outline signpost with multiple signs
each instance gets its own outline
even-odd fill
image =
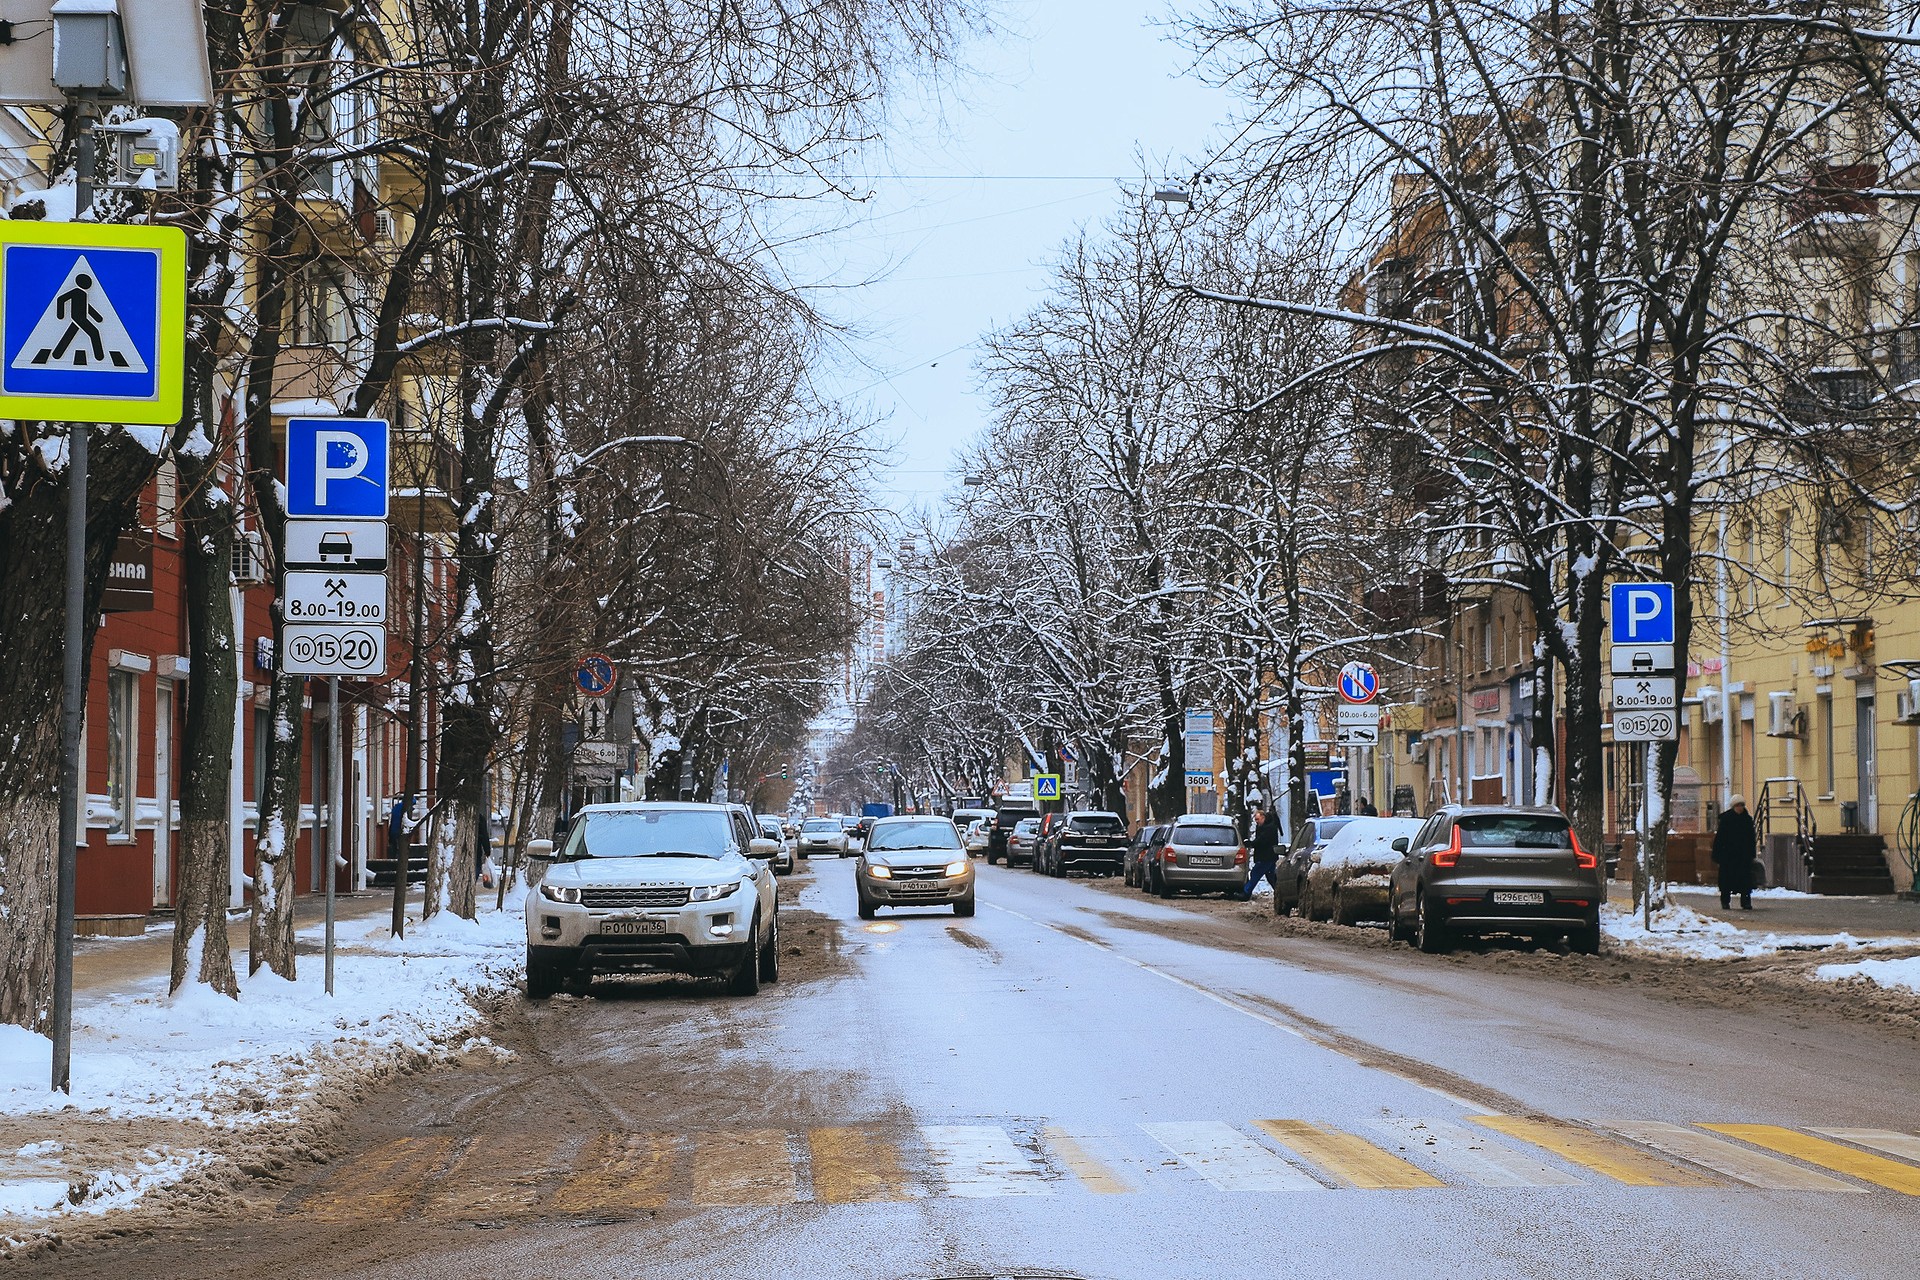
[[[1679,724],[1675,659],[1675,619],[1673,587],[1667,583],[1617,583],[1610,588],[1611,698],[1613,740],[1618,743],[1671,741],[1677,739]]]

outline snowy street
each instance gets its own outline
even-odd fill
[[[306,1158],[240,1181],[198,1210],[157,1195],[118,1238],[76,1236],[55,1255],[61,1276],[312,1276],[316,1257],[336,1276],[854,1276],[1061,1275],[1120,1278],[1216,1275],[1909,1276],[1911,1264],[1885,1247],[1910,1223],[1920,1175],[1904,1085],[1913,1049],[1911,1019],[1845,1017],[1818,984],[1731,997],[1666,962],[1495,947],[1446,958],[1263,927],[1256,904],[1146,901],[1107,881],[1057,880],[983,866],[977,919],[910,911],[856,919],[849,862],[821,860],[788,881],[784,980],[750,1000],[678,980],[596,985],[590,997],[498,1001],[487,1054],[465,1054],[363,1091]]]

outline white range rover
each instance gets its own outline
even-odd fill
[[[579,810],[560,849],[545,841],[529,842],[529,860],[545,865],[544,874],[529,888],[525,909],[528,996],[543,999],[569,983],[583,988],[595,974],[669,972],[725,978],[730,993],[755,995],[762,981],[777,981],[779,929],[775,880],[768,863],[778,846],[762,838],[743,807],[718,804],[643,802],[589,806]]]

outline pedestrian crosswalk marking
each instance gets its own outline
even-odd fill
[[[776,1130],[702,1132],[695,1139],[692,1179],[693,1198],[696,1204],[723,1206],[786,1204],[797,1200],[797,1182],[785,1132]]]
[[[490,1218],[526,1212],[541,1198],[544,1185],[571,1172],[570,1153],[556,1152],[552,1135],[534,1132],[490,1133],[475,1137],[439,1179],[420,1210],[426,1218]]]
[[[1304,1121],[1262,1119],[1254,1122],[1261,1130],[1343,1184],[1360,1189],[1417,1189],[1445,1187],[1443,1180],[1357,1136]]]
[[[1909,1195],[1920,1196],[1920,1167],[1777,1126],[1761,1124],[1702,1124],[1703,1128],[1852,1177]]]
[[[384,1144],[343,1168],[323,1191],[307,1200],[302,1209],[307,1215],[325,1221],[351,1222],[400,1218],[421,1194],[428,1177],[440,1168],[455,1140],[450,1137],[404,1137]]]
[[[1003,1128],[984,1125],[925,1125],[921,1132],[949,1195],[978,1198],[1018,1195],[1052,1195],[1043,1169],[1015,1144]]]
[[[659,1208],[669,1203],[677,1144],[671,1135],[654,1133],[614,1133],[599,1135],[582,1152],[586,1171],[563,1183],[553,1195],[549,1206],[558,1212],[580,1214]]]
[[[1132,1185],[1090,1151],[1081,1137],[1057,1126],[1047,1126],[1041,1131],[1048,1150],[1089,1190],[1097,1194],[1124,1194],[1134,1191]]]
[[[1603,1122],[1602,1126],[1640,1144],[1693,1163],[1750,1185],[1768,1189],[1849,1193],[1865,1190],[1821,1173],[1737,1145],[1680,1124],[1652,1121]]]
[[[1266,1147],[1223,1121],[1144,1124],[1142,1128],[1205,1180],[1221,1191],[1292,1191],[1323,1190],[1322,1185],[1288,1163]]]
[[[1880,1129],[1814,1128],[1812,1132],[1874,1150],[1909,1161],[1920,1163],[1920,1138],[1913,1135]]]
[[[809,1130],[808,1139],[814,1200],[825,1203],[851,1203],[900,1201],[912,1198],[915,1191],[902,1165],[897,1147],[877,1134],[857,1128],[826,1127]]]
[[[1618,1141],[1609,1139],[1564,1121],[1544,1118],[1504,1116],[1478,1116],[1470,1118],[1477,1124],[1545,1149],[1560,1157],[1629,1186],[1715,1186],[1713,1180]]]
[[[1426,1156],[1448,1172],[1480,1187],[1500,1188],[1581,1186],[1584,1180],[1569,1172],[1537,1161],[1491,1136],[1443,1120],[1388,1117],[1370,1121],[1368,1126],[1411,1151]]]

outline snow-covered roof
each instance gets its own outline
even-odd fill
[[[1356,817],[1333,835],[1319,855],[1322,867],[1349,867],[1365,865],[1398,863],[1402,855],[1391,848],[1394,839],[1410,838],[1424,825],[1421,819]]]

